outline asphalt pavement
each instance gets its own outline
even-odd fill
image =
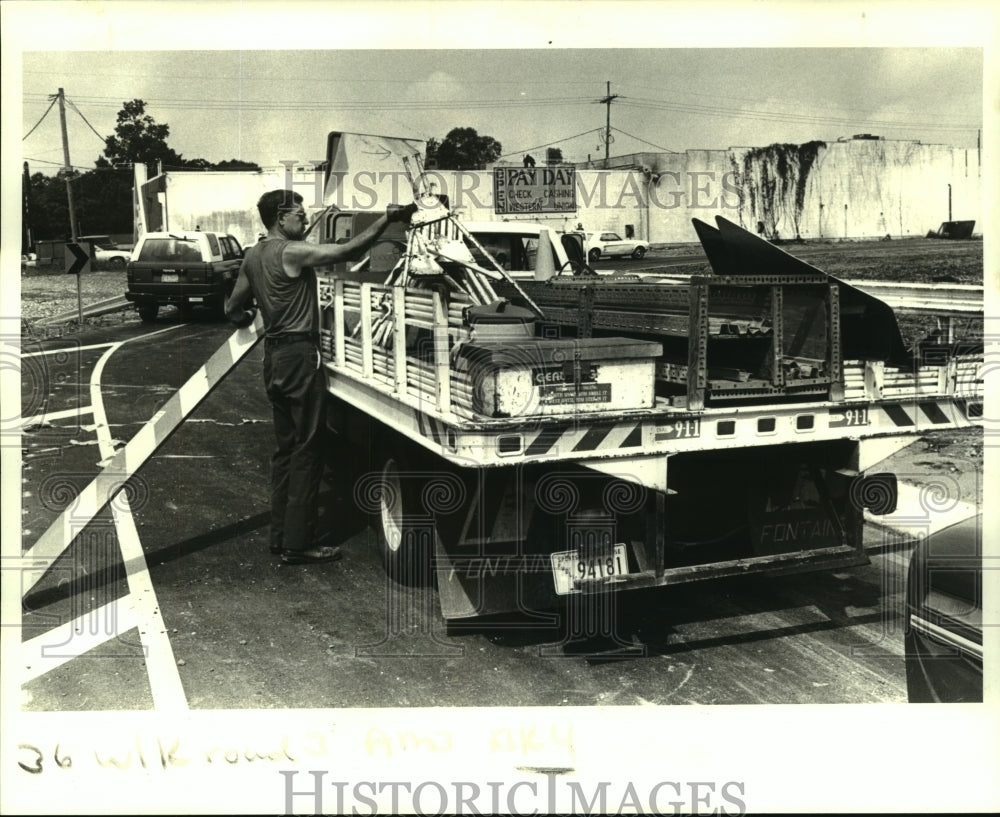
[[[905,700],[900,604],[910,541],[888,529],[870,527],[866,547],[872,564],[842,571],[780,577],[758,576],[619,595],[615,611],[616,649],[594,650],[567,642],[565,615],[508,617],[444,624],[434,588],[403,589],[385,576],[373,529],[339,479],[335,451],[321,496],[323,527],[345,551],[341,562],[307,566],[285,566],[267,551],[268,476],[272,431],[260,373],[262,350],[258,345],[203,401],[127,482],[126,490],[91,522],[41,579],[29,577],[22,623],[24,709],[42,711],[174,708],[198,709],[449,706],[549,706],[899,702]],[[207,318],[184,324],[169,310],[155,326],[127,323],[25,349],[23,414],[37,418],[23,437],[23,545],[26,550],[71,504],[105,459],[154,417],[169,396],[231,335],[230,327]],[[122,535],[129,517],[135,534]]]

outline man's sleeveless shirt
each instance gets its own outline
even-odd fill
[[[303,267],[299,278],[291,278],[284,271],[282,260],[283,251],[289,240],[266,238],[247,250],[243,265],[258,307],[262,315],[267,337],[274,337],[301,332],[317,334],[319,330],[319,322],[316,277],[312,267]]]

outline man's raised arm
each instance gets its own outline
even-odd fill
[[[283,252],[283,260],[286,273],[292,277],[297,277],[302,266],[322,266],[350,260],[374,244],[390,223],[397,222],[408,223],[418,208],[415,203],[403,206],[391,205],[387,208],[386,213],[359,234],[343,244],[314,244],[303,241],[290,242]]]

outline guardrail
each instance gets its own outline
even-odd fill
[[[984,313],[984,286],[947,283],[914,283],[862,280],[846,280],[845,283],[878,298],[886,303],[895,311],[905,313],[935,315],[943,317],[958,317]]]
[[[120,295],[82,307],[83,317],[95,317],[133,307],[131,303],[126,299],[124,295]],[[78,319],[80,311],[75,308],[65,312],[37,321],[38,326],[52,326]]]

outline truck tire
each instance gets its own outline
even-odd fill
[[[405,478],[407,469],[405,463],[393,456],[389,456],[382,467],[382,481],[379,502],[379,518],[380,544],[386,573],[397,583],[412,587],[430,586],[433,582],[432,560],[437,532],[435,521],[421,512],[419,491],[417,481]]]
[[[145,323],[151,323],[155,322],[159,309],[158,304],[153,304],[141,305],[137,308],[141,321]]]

